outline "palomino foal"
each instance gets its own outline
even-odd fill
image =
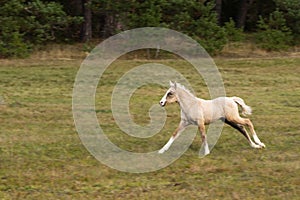
[[[169,140],[159,152],[159,153],[163,153],[168,150],[171,145],[174,141],[180,134],[188,125],[197,125],[200,133],[201,133],[202,142],[204,146],[204,154],[206,155],[210,153],[207,141],[205,130],[205,125],[209,124],[217,120],[221,120],[233,127],[243,134],[253,148],[261,148],[265,147],[258,137],[254,129],[252,122],[246,118],[242,118],[239,116],[238,105],[242,107],[242,114],[247,115],[245,114],[251,115],[251,108],[244,103],[243,99],[236,97],[221,97],[211,100],[206,100],[195,97],[192,93],[188,91],[185,87],[178,83],[172,83],[170,80],[170,87],[160,101],[160,105],[164,106],[168,103],[178,102],[181,110],[181,120],[177,128]],[[247,126],[250,130],[253,137],[254,143],[248,134],[244,126]]]

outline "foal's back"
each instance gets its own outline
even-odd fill
[[[200,103],[200,108],[202,111],[205,124],[208,124],[220,119],[224,118],[229,118],[234,115],[238,114],[238,107],[237,105],[231,97],[220,97],[210,100],[206,100],[199,98],[198,99]]]

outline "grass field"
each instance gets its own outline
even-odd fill
[[[149,173],[135,174],[120,172],[103,165],[90,155],[81,142],[75,128],[72,113],[72,90],[75,77],[82,59],[66,60],[37,59],[0,61],[0,199],[299,199],[300,193],[300,141],[300,57],[283,57],[281,58],[258,58],[240,59],[216,58],[215,60],[224,80],[227,96],[241,96],[253,109],[252,119],[259,137],[268,147],[262,150],[252,149],[242,135],[226,125],[219,140],[211,154],[202,159],[198,157],[201,136],[196,137],[192,145],[182,157],[169,166],[161,170]],[[113,121],[110,105],[110,96],[114,86],[120,76],[133,67],[153,61],[145,60],[118,60],[105,73],[96,93],[96,112],[104,130],[112,141],[123,149],[139,152],[145,152],[157,150],[163,146],[176,126],[180,118],[179,109],[176,105],[167,106],[168,118],[165,127],[158,135],[148,139],[136,139],[122,133]],[[142,87],[136,91],[131,100],[132,115],[135,122],[144,125],[149,121],[148,110],[153,103],[157,104],[166,89],[154,85]],[[182,60],[154,60],[158,62],[170,66],[181,72],[192,84],[197,97],[209,98],[204,81]]]

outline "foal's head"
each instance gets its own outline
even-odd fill
[[[170,87],[160,101],[160,104],[162,107],[166,105],[166,103],[170,103],[177,102],[178,100],[176,94],[176,90],[177,86],[175,81],[174,83],[170,81]]]

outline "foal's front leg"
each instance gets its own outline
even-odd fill
[[[200,134],[201,134],[202,144],[204,148],[204,155],[208,155],[210,152],[208,145],[207,139],[205,131],[205,125],[203,124],[199,124],[198,127]],[[200,155],[200,152],[199,153]]]
[[[181,121],[179,125],[173,133],[171,137],[167,143],[163,146],[164,147],[160,149],[159,152],[161,154],[168,150],[173,142],[174,142],[175,139],[177,139],[181,132],[186,128],[187,124],[185,123],[183,122],[185,121]]]

